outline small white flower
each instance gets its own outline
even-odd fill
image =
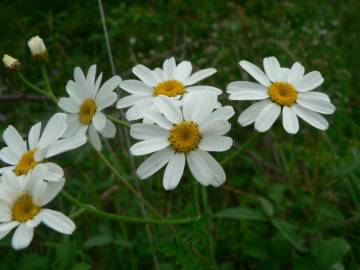
[[[227,91],[230,95],[230,100],[262,100],[248,107],[239,117],[238,122],[243,126],[247,126],[255,122],[255,129],[260,132],[264,132],[269,130],[280,114],[282,109],[282,121],[284,129],[291,134],[296,134],[299,129],[298,116],[314,127],[325,131],[329,126],[327,120],[319,114],[334,114],[335,108],[326,94],[318,92],[312,91],[323,83],[324,80],[319,71],[313,71],[304,75],[305,69],[300,63],[296,62],[290,69],[281,67],[278,61],[275,57],[267,57],[263,62],[265,73],[255,65],[247,61],[240,61],[239,65],[260,83],[241,81],[237,81],[230,83],[227,87]]]
[[[203,92],[206,90],[214,93],[218,95],[222,92],[220,89],[210,86],[202,85],[192,86],[196,83],[210,76],[216,72],[216,69],[212,68],[204,69],[196,72],[191,75],[192,69],[192,64],[187,61],[182,61],[177,66],[174,57],[164,60],[163,68],[157,68],[152,71],[144,65],[136,65],[131,71],[141,80],[125,80],[121,82],[120,87],[132,95],[130,95],[120,99],[117,104],[118,109],[132,107],[126,111],[126,119],[130,121],[137,120],[142,118],[141,110],[145,108],[150,109],[153,107],[153,99],[159,95],[164,95],[176,99],[180,99],[188,93],[195,92]]]
[[[116,132],[116,128],[112,122],[102,113],[102,110],[110,106],[115,103],[118,97],[115,91],[122,79],[118,76],[114,76],[108,80],[100,87],[102,78],[102,72],[97,79],[96,76],[96,65],[92,65],[89,69],[86,78],[80,68],[76,67],[74,71],[74,81],[70,80],[66,86],[66,90],[70,97],[66,98],[59,98],[58,106],[66,112],[69,113],[68,122],[68,127],[65,136],[73,136],[77,134],[85,134],[88,130],[90,141],[99,152],[102,146],[98,132],[106,138],[113,138]]]
[[[202,93],[192,93],[184,97],[183,107],[179,108],[170,97],[162,96],[154,97],[154,104],[161,113],[154,111],[148,111],[144,112],[144,116],[155,124],[149,124],[139,123],[131,125],[130,135],[134,138],[142,141],[137,143],[130,148],[130,152],[136,156],[144,155],[156,152],[141,164],[136,173],[142,179],[148,178],[167,164],[164,174],[163,181],[163,187],[167,190],[174,189],[178,184],[183,174],[186,159],[192,173],[198,182],[205,186],[211,185],[217,187],[221,185],[225,182],[226,178],[225,172],[221,166],[207,151],[219,152],[228,150],[231,146],[233,142],[231,138],[223,135],[230,131],[231,126],[227,119],[232,117],[234,113],[233,107],[229,106],[221,107],[215,110],[217,103],[217,96],[213,93],[206,92]]]
[[[30,50],[32,55],[36,58],[45,59],[47,58],[47,50],[43,40],[38,36],[34,36],[36,37],[32,37],[28,42],[28,46]]]
[[[40,164],[30,173],[28,178],[17,177],[12,171],[8,171],[3,174],[0,184],[0,240],[7,235],[15,228],[16,228],[12,238],[12,247],[17,250],[23,249],[29,246],[32,240],[34,233],[34,228],[43,223],[58,232],[69,235],[72,234],[76,227],[73,221],[60,212],[49,209],[43,207],[54,199],[63,187],[65,181],[63,177],[58,182],[48,182],[43,180],[47,174],[47,167]]]
[[[86,142],[86,136],[79,136],[70,138],[62,139],[62,137],[67,127],[66,118],[67,120],[67,115],[62,113],[57,113],[49,120],[41,135],[41,121],[30,128],[27,143],[13,126],[9,126],[3,133],[3,138],[7,146],[0,150],[0,159],[5,163],[11,165],[0,169],[0,174],[9,170],[14,171],[15,174],[19,176],[25,176],[40,163],[44,164],[47,168],[46,180],[52,181],[56,181],[64,175],[62,168],[51,162],[47,162],[47,159],[59,154],[76,148],[82,145]]]
[[[19,60],[9,55],[5,54],[4,55],[2,61],[6,68],[13,70],[19,70],[21,66],[21,64]]]

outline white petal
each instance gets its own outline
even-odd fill
[[[153,73],[155,77],[158,82],[166,80],[164,74],[163,70],[160,68],[155,68],[153,71]],[[151,89],[153,89],[152,87]]]
[[[231,148],[233,141],[230,137],[220,136],[214,136],[216,135],[212,136],[205,137],[200,141],[199,148],[205,151],[214,151],[218,152],[225,151]]]
[[[169,137],[169,131],[162,128],[156,125],[151,124],[147,124],[138,123],[131,125],[130,131],[130,135],[134,138],[140,140],[163,138],[165,139]]]
[[[29,149],[32,149],[36,147],[38,143],[40,137],[41,129],[41,122],[38,123],[32,126],[29,133],[28,138]]]
[[[140,179],[145,179],[151,176],[159,170],[168,163],[170,159],[174,154],[174,150],[173,150],[169,147],[166,148],[157,152],[153,154],[140,165],[136,172],[136,173]]]
[[[63,97],[59,99],[58,104],[59,107],[66,112],[71,113],[78,113],[80,109],[80,107],[79,105],[74,99],[70,98]]]
[[[132,71],[137,77],[150,86],[154,86],[158,84],[157,78],[155,77],[153,73],[150,69],[143,65],[136,65],[132,70]]]
[[[238,119],[238,123],[243,126],[247,126],[253,123],[259,115],[262,110],[268,105],[272,103],[269,99],[254,103],[241,113]]]
[[[159,97],[154,98],[154,103],[156,107],[157,105],[158,110],[169,120],[173,123],[178,123],[182,121],[183,120],[182,115],[179,108],[173,102],[169,97],[161,96],[157,96]]]
[[[281,81],[281,68],[279,62],[274,56],[270,57],[264,58],[263,63],[264,69],[267,76],[272,82]]]
[[[281,111],[281,106],[275,103],[270,103],[265,106],[258,116],[255,122],[255,129],[260,132],[264,132],[271,128],[271,127],[278,117]]]
[[[145,98],[136,103],[133,107],[129,108],[126,113],[126,119],[129,121],[138,120],[143,118],[144,117],[142,111],[146,108],[149,110],[156,107],[153,104],[153,97],[148,97],[146,98]]]
[[[245,60],[241,60],[243,61],[240,61],[239,65],[246,71],[255,79],[263,85],[265,86],[269,86],[271,83],[262,70],[255,65]]]
[[[10,221],[12,222],[2,223],[0,225],[0,232],[6,232],[10,231],[21,223],[17,222],[19,221]]]
[[[68,83],[66,85],[66,90],[69,95],[80,105],[85,99],[90,98],[91,95],[87,89],[87,88],[80,86],[82,85],[77,84],[73,81],[68,81]]]
[[[11,204],[8,203],[3,201],[0,201],[0,223],[9,222],[12,220],[12,213],[11,208],[12,210]],[[1,236],[0,238],[1,240]]]
[[[97,151],[101,151],[102,147],[101,141],[99,136],[93,125],[90,125],[89,128],[89,140],[90,142]]]
[[[29,246],[33,238],[34,233],[34,229],[32,228],[28,228],[25,224],[21,224],[15,231],[12,238],[12,247],[16,250],[24,249],[25,248]]]
[[[25,190],[29,193],[31,194],[34,193],[35,187],[37,183],[37,182],[41,181],[42,183],[47,174],[47,170],[48,170],[47,166],[43,164],[38,164],[31,172],[27,181],[26,182]]]
[[[210,185],[212,181],[212,176],[211,171],[207,164],[200,154],[198,153],[202,150],[197,149],[196,151],[192,151],[187,154],[187,162],[190,170],[193,175],[198,182],[203,185],[206,186]]]
[[[125,80],[120,83],[120,87],[129,93],[136,95],[143,95],[147,96],[152,95],[153,91],[153,88],[141,81],[137,80]]]
[[[116,132],[116,128],[114,124],[108,119],[106,119],[106,124],[103,130],[100,131],[101,135],[105,137],[106,138],[111,138],[115,137]]]
[[[165,190],[171,190],[175,188],[177,188],[176,187],[180,181],[183,174],[184,169],[185,165],[185,154],[183,153],[175,153],[170,160],[167,166],[166,167],[163,178],[163,186]]]
[[[145,98],[149,98],[148,97],[141,95],[142,96],[136,95],[131,95],[124,97],[120,99],[119,100],[116,105],[116,107],[120,109],[122,108],[126,108],[134,105]]]
[[[50,145],[60,138],[66,130],[67,126],[67,115],[63,113],[56,113],[48,122],[43,132],[38,144],[38,148],[44,148]]]
[[[11,231],[12,230],[7,230],[9,231],[0,231],[0,240],[6,237]]]
[[[92,64],[88,70],[87,77],[86,75],[86,80],[92,85],[96,84],[95,83],[96,71],[96,65],[94,64],[93,66]]]
[[[295,85],[296,90],[300,92],[305,92],[314,89],[319,86],[324,82],[324,78],[322,76],[320,72],[316,71],[312,71],[312,72],[306,74],[302,79],[298,80],[296,84]]]
[[[281,80],[282,82],[286,82],[288,81],[288,77],[290,69],[288,68],[281,68]]]
[[[21,183],[19,182],[19,178],[17,178],[13,171],[7,171],[2,175],[2,179],[1,183],[3,184],[2,188],[5,188],[7,192],[9,192],[11,196],[17,196],[15,195],[21,193],[22,189]]]
[[[44,196],[45,192],[47,188],[47,184],[45,181],[41,180],[37,180],[35,183],[32,193],[32,196],[34,204],[39,205],[43,205],[42,203],[42,199]]]
[[[170,144],[168,139],[164,138],[160,138],[158,139],[151,139],[139,142],[133,145],[130,149],[131,154],[135,156],[144,155],[163,149],[169,145]]]
[[[294,63],[289,72],[288,77],[288,82],[294,85],[304,76],[305,69],[300,63],[296,62],[297,63]]]
[[[198,150],[197,152],[199,153],[202,158],[207,164],[207,166],[212,175],[211,185],[217,187],[223,184],[226,180],[226,175],[221,165],[208,153],[204,151]]]
[[[188,95],[194,98],[193,104],[194,108],[193,109],[192,120],[199,124],[203,121],[207,119],[216,106],[217,102],[217,96],[214,94],[210,92],[205,92],[207,93],[197,94],[193,93]]]
[[[88,126],[89,125],[84,125],[80,122],[79,115],[77,114],[72,114],[74,115],[69,115],[67,121],[67,128],[64,134],[63,135],[64,138],[72,137],[76,135],[83,135],[86,133]]]
[[[186,91],[190,93],[193,92],[198,92],[209,91],[217,95],[223,94],[222,93],[222,91],[218,88],[211,86],[203,85],[199,85],[201,86],[195,85],[197,86],[190,86],[186,87]]]
[[[175,58],[173,57],[170,58],[165,60],[163,64],[163,70],[164,78],[167,80],[173,79],[174,78],[174,74],[176,66]]]
[[[16,165],[20,159],[20,157],[12,151],[10,147],[5,147],[1,149],[0,154],[0,160],[1,160],[5,163],[12,165]]]
[[[286,131],[291,134],[295,134],[298,132],[299,128],[299,123],[296,114],[293,110],[292,107],[284,106],[283,109],[282,114],[282,118],[283,126]]]
[[[221,136],[225,134],[230,131],[231,127],[231,125],[229,122],[222,120],[218,120],[216,121],[205,121],[200,127],[200,129],[202,137],[213,136]]]
[[[171,122],[159,113],[158,112],[150,111],[143,111],[141,112],[144,118],[149,120],[156,124],[165,129],[170,130],[172,127],[173,126]]]
[[[100,131],[105,127],[106,123],[106,118],[104,114],[102,112],[98,111],[97,111],[92,120],[93,125],[97,131]]]
[[[65,182],[64,178],[62,178],[55,182],[48,182],[46,186],[46,189],[41,199],[41,206],[43,206],[47,204],[53,200],[58,194],[62,189],[65,183]]]
[[[259,100],[267,98],[269,96],[267,91],[267,87],[264,86],[258,83],[242,81],[237,81],[230,83],[227,87],[227,92],[230,94],[229,99],[232,100]]]
[[[96,98],[97,110],[100,111],[104,109],[105,108],[109,107],[114,104],[117,100],[118,99],[118,95],[114,92],[112,92],[106,95],[102,95]]]
[[[321,130],[325,130],[327,129],[329,125],[326,119],[317,113],[302,107],[300,105],[296,104],[295,103],[292,107],[296,114],[301,118],[312,126]]]
[[[303,93],[299,93],[298,97],[296,101],[299,105],[308,109],[311,110],[324,114],[331,114],[335,112],[335,106],[324,97],[324,96],[318,94],[322,94],[320,93],[315,93],[315,95],[311,92],[307,92]]]
[[[232,106],[225,106],[217,109],[213,112],[211,114],[208,120],[214,121],[221,120],[229,120],[235,113],[235,112]]]
[[[63,213],[49,209],[43,209],[40,213],[40,214],[42,218],[42,222],[49,227],[58,232],[69,235],[72,234],[76,227],[76,226],[73,221],[63,214]]]
[[[182,61],[176,68],[174,74],[174,78],[177,80],[182,81],[188,77],[189,77],[192,71],[192,64],[188,61]]]
[[[77,148],[83,145],[87,142],[87,140],[86,136],[80,134],[75,136],[62,139],[57,141],[49,147],[46,153],[46,158],[47,158],[66,152]]]
[[[216,73],[216,69],[212,68],[208,68],[196,72],[184,80],[184,84],[187,86],[194,84]]]
[[[44,177],[44,179],[48,181],[53,182],[61,181],[61,180],[64,176],[64,172],[62,168],[58,165],[54,163],[50,162],[43,163],[44,167],[45,165],[47,169],[46,175]]]
[[[115,75],[109,79],[102,85],[97,94],[95,98],[96,103],[99,105],[101,102],[98,101],[102,100],[106,100],[108,96],[112,93],[116,95],[117,96],[113,91],[118,87],[121,81],[121,80],[120,76]]]
[[[5,142],[11,149],[14,153],[21,157],[27,150],[26,144],[24,140],[23,140],[21,136],[18,132],[14,127],[10,125],[3,133],[3,138]]]

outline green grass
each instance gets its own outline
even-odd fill
[[[321,132],[301,122],[301,131],[295,136],[287,134],[278,120],[271,131],[261,136],[233,160],[225,165],[227,184],[221,188],[204,188],[196,184],[188,172],[174,192],[165,192],[162,187],[160,172],[149,180],[138,183],[144,198],[163,215],[169,218],[193,217],[200,213],[202,217],[196,222],[183,225],[151,225],[153,251],[144,225],[110,220],[87,213],[78,213],[78,207],[60,195],[52,206],[70,214],[76,213],[77,230],[71,237],[65,237],[43,226],[38,228],[31,246],[26,251],[16,252],[10,249],[10,237],[0,241],[0,269],[155,269],[153,255],[155,254],[161,269],[305,269],[358,269],[360,265],[360,185],[359,181],[360,149],[359,103],[360,41],[359,2],[355,0],[281,1],[256,0],[252,1],[178,1],[105,1],[104,5],[117,73],[124,79],[133,78],[130,68],[139,62],[154,68],[166,58],[174,55],[177,60],[188,59],[197,68],[215,67],[219,71],[206,82],[224,89],[229,81],[250,79],[236,64],[243,58],[259,64],[265,56],[276,55],[284,66],[299,60],[309,70],[320,70],[326,80],[320,89],[330,96],[337,109],[334,115],[327,117],[331,127],[325,132]],[[0,15],[1,53],[9,53],[23,62],[23,73],[33,82],[42,87],[41,68],[31,60],[25,44],[30,37],[38,34],[44,38],[49,50],[49,71],[51,84],[57,96],[65,96],[65,83],[72,78],[73,68],[78,65],[84,68],[96,63],[108,79],[111,75],[98,8],[97,1],[25,1],[1,1]],[[80,149],[63,155],[55,160],[65,168],[67,180],[65,189],[80,201],[91,204],[102,210],[121,215],[142,217],[139,201],[107,167],[92,148],[88,145]],[[31,125],[39,121],[45,121],[59,109],[49,100],[44,100],[18,80],[15,75],[0,69],[0,132],[10,123],[25,134]],[[104,154],[126,177],[134,188],[136,179],[131,173],[129,155],[119,128],[119,135],[109,142]],[[225,153],[215,154],[218,160],[223,160],[255,134],[253,127],[242,128],[236,122],[237,115],[250,103],[228,101],[226,95],[222,95],[222,103],[233,105],[236,110],[231,135],[235,141],[235,148]],[[156,218],[148,211],[147,218]],[[116,110],[110,111],[115,116],[119,115]],[[143,159],[136,158],[137,165]]]

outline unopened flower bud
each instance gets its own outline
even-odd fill
[[[28,46],[30,50],[33,57],[40,60],[46,60],[48,55],[46,47],[43,40],[38,36],[34,36],[36,37],[32,37],[28,42]]]
[[[11,70],[19,70],[21,68],[21,64],[19,60],[9,55],[5,54],[4,53],[3,59],[2,59],[5,66],[7,68]]]

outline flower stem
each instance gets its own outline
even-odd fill
[[[257,133],[251,137],[243,144],[236,150],[233,152],[222,161],[221,160],[221,165],[223,166],[233,159],[237,157],[238,153],[239,154],[245,149],[249,146],[259,138],[261,133]]]
[[[46,68],[45,63],[42,67],[42,74],[44,79],[45,85],[47,89],[48,93],[48,95],[57,105],[57,99],[53,91],[49,82]]]
[[[107,166],[120,181],[145,205],[152,211],[157,217],[162,218],[162,215],[147,201],[131,186],[125,178],[125,177],[121,175],[121,174],[111,163],[101,152],[97,151],[96,151],[100,157],[104,162]]]
[[[130,127],[130,124],[129,123],[125,121],[110,115],[106,115],[107,117],[108,118],[115,123],[121,126],[128,128]]]
[[[99,210],[92,205],[83,203],[74,197],[64,190],[60,193],[69,201],[88,212],[95,214],[97,216],[102,217],[108,219],[126,222],[142,224],[159,224],[157,225],[166,224],[164,225],[173,224],[184,224],[198,221],[199,217],[194,218],[174,219],[157,219],[145,218],[133,217],[118,215]]]
[[[41,89],[26,79],[24,75],[21,75],[23,74],[19,72],[17,73],[19,77],[23,82],[26,85],[30,88],[42,94],[42,95],[49,96],[47,92],[46,91]]]

